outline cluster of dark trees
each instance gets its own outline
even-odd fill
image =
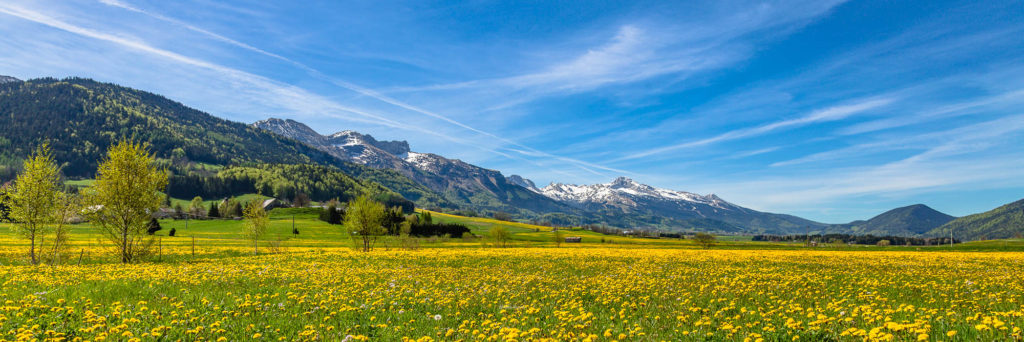
[[[416,213],[407,215],[401,208],[393,206],[385,210],[383,224],[387,234],[397,236],[403,234],[420,237],[441,236],[449,236],[455,238],[461,238],[465,234],[470,233],[470,229],[465,225],[453,223],[444,223],[434,222],[429,212]],[[333,224],[342,224],[345,214],[345,210],[339,207],[334,201],[323,208],[319,215],[319,220]]]
[[[198,196],[206,198],[214,198],[229,197],[249,193],[256,193],[255,181],[251,178],[233,177],[202,176],[197,174],[188,174],[186,175],[172,175],[168,177],[167,193],[171,196],[177,198],[190,198],[194,196]]]
[[[330,224],[339,225],[343,223],[344,217],[344,210],[338,208],[336,204],[332,203],[322,209],[319,215],[319,219]]]
[[[462,238],[464,234],[470,233],[469,228],[465,225],[453,223],[415,223],[410,226],[409,235],[414,236],[426,237],[433,236],[444,236],[446,235],[455,238]]]
[[[844,234],[825,234],[823,235],[755,235],[752,241],[783,242],[794,242],[815,241],[819,243],[839,243],[869,245],[876,245],[883,241],[888,241],[888,244],[895,245],[903,245],[924,246],[931,245],[950,244],[950,238],[919,238],[913,237],[891,236],[858,235]],[[960,239],[954,239],[952,243],[960,243]]]
[[[9,212],[9,207],[5,204],[8,200],[8,197],[6,193],[0,190],[0,222],[6,222],[10,221]]]

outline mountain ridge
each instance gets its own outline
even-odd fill
[[[608,183],[581,185],[554,183],[540,189],[547,196],[567,202],[585,210],[625,214],[658,215],[682,222],[697,222],[718,221],[730,226],[739,227],[748,232],[779,234],[785,234],[805,231],[809,229],[821,229],[825,224],[789,215],[762,212],[747,208],[728,202],[713,194],[703,195],[682,191],[659,188],[637,182],[627,177],[619,177]]]
[[[271,118],[255,122],[253,126],[303,142],[343,160],[379,169],[392,169],[443,195],[449,202],[462,204],[475,210],[518,213],[525,216],[549,213],[581,214],[572,208],[511,182],[499,171],[479,167],[457,159],[449,159],[433,153],[412,152],[407,141],[380,141],[367,134],[346,130],[328,135],[319,134],[303,123],[288,119]]]

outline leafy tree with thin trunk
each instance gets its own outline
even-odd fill
[[[162,192],[167,184],[167,173],[155,166],[155,159],[149,150],[149,145],[129,140],[121,140],[109,149],[105,160],[99,165],[97,178],[91,187],[86,189],[84,194],[89,219],[97,225],[100,231],[113,245],[122,263],[130,263],[147,254],[153,242],[153,238],[147,234],[147,228],[153,214],[158,210],[163,199]]]
[[[361,239],[363,252],[368,252],[372,250],[373,244],[378,236],[386,234],[386,230],[383,225],[386,217],[386,207],[381,203],[371,200],[367,195],[363,195],[349,202],[344,217],[344,228],[348,230],[353,236]]]
[[[716,237],[711,234],[702,232],[695,234],[694,238],[693,238],[695,242],[701,246],[706,249],[712,247],[716,242]]]
[[[56,219],[58,203],[62,195],[60,179],[60,171],[55,161],[48,144],[44,143],[24,163],[23,172],[17,176],[13,185],[5,191],[8,198],[9,213],[11,220],[15,222],[14,231],[19,235],[29,241],[29,257],[32,264],[38,264],[37,247],[45,234],[49,233]]]
[[[259,201],[251,201],[245,207],[243,215],[245,219],[244,230],[244,234],[246,238],[252,241],[254,249],[254,255],[258,255],[258,241],[267,231],[269,224],[269,218],[267,213],[264,209]]]
[[[189,212],[194,216],[198,217],[205,216],[206,213],[203,204],[203,199],[199,196],[195,196],[191,202],[189,208]]]
[[[563,242],[565,241],[565,234],[559,229],[555,229],[553,232],[553,241],[556,245],[556,247],[560,247]]]
[[[311,201],[308,195],[302,192],[298,192],[295,196],[294,200],[293,201],[293,207],[300,208],[306,207],[310,205]]]
[[[81,199],[77,194],[59,193],[57,197],[55,212],[53,232],[54,238],[52,243],[50,263],[56,265],[59,261],[59,252],[67,246],[71,229],[70,220],[81,211]]]
[[[506,247],[507,242],[511,237],[511,235],[505,227],[501,225],[496,225],[490,229],[490,234],[496,245],[498,245],[502,247]]]

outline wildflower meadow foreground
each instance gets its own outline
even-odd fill
[[[100,341],[403,340],[529,341],[534,340],[602,341],[721,340],[756,341],[1020,340],[1024,323],[1024,254],[1011,252],[976,253],[964,252],[641,249],[619,248],[522,248],[488,249],[453,248],[363,253],[345,250],[309,251],[271,255],[125,265],[109,263],[45,267],[0,265],[0,340]]]

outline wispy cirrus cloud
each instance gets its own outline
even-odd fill
[[[303,70],[312,76],[340,87],[377,100],[392,106],[427,116],[453,126],[490,138],[496,139],[513,148],[501,148],[505,153],[492,148],[488,150],[497,154],[514,160],[534,162],[523,157],[540,157],[554,159],[574,165],[583,170],[595,174],[604,175],[608,172],[627,173],[627,171],[608,167],[572,158],[551,154],[498,135],[468,125],[445,115],[410,104],[357,84],[330,76],[306,64],[253,46],[248,44],[210,31],[189,23],[154,12],[141,9],[119,0],[97,0],[101,3],[144,15],[179,26],[229,44],[235,46],[288,63]],[[521,156],[515,156],[509,153],[517,153]],[[462,141],[465,144],[478,145]]]
[[[461,81],[452,83],[388,88],[386,92],[407,93],[458,91],[476,93],[472,106],[491,111],[498,110],[548,97],[589,91],[662,77],[669,77],[671,83],[679,82],[695,74],[721,69],[747,59],[758,40],[786,34],[829,12],[844,1],[781,1],[752,6],[741,6],[707,10],[707,16],[676,18],[675,22],[641,20],[604,29],[609,38],[599,45],[587,47],[582,51],[536,53],[552,61],[535,70],[511,70],[509,76]]]
[[[614,159],[610,162],[618,162],[649,157],[655,155],[683,149],[699,147],[727,141],[749,138],[790,128],[800,127],[812,124],[840,120],[856,114],[879,108],[893,102],[894,98],[886,98],[882,97],[856,101],[852,103],[835,106],[815,111],[800,117],[777,121],[753,127],[734,130],[719,134],[708,138],[655,148]]]

